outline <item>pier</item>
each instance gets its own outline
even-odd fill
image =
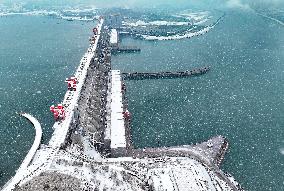
[[[196,76],[201,75],[207,73],[210,69],[210,67],[201,67],[203,68],[194,69],[189,71],[177,72],[157,72],[153,73],[147,72],[142,72],[126,73],[122,73],[124,81],[125,80],[137,80],[154,79],[158,79],[177,78],[182,78]]]
[[[19,170],[26,169],[32,160],[35,154],[41,143],[42,135],[42,130],[41,126],[39,122],[36,118],[29,114],[25,113],[23,113],[19,114],[29,120],[34,127],[35,129],[35,137],[34,142],[26,157],[22,163],[19,169]]]
[[[20,115],[24,117],[31,122],[31,123],[35,129],[35,138],[32,146],[22,163],[18,170],[17,169],[16,175],[5,185],[8,186],[4,189],[8,190],[13,189],[16,184],[20,181],[21,181],[23,175],[33,159],[40,145],[42,137],[42,129],[40,124],[36,118],[29,114],[25,113],[20,113]]]

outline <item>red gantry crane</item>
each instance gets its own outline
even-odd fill
[[[72,91],[76,91],[77,86],[77,82],[78,82],[77,78],[73,77],[69,78],[71,79],[66,78],[65,82],[67,82],[67,86],[68,90]]]
[[[63,105],[62,104],[58,104],[57,106],[52,105],[51,107],[50,105],[50,110],[53,114],[54,115],[54,119],[57,121],[60,120],[64,120],[65,118],[65,110]]]

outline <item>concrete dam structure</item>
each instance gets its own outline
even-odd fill
[[[112,33],[102,17],[93,31],[94,35],[91,39],[90,46],[82,59],[75,73],[71,78],[66,80],[68,88],[62,103],[49,108],[55,117],[54,131],[51,139],[47,145],[41,145],[28,158],[24,166],[17,171],[15,176],[10,179],[3,188],[3,191],[13,190],[17,191],[62,190],[83,191],[100,190],[130,190],[137,191],[141,190],[158,191],[166,190],[193,191],[210,190],[214,191],[223,190],[243,190],[233,177],[219,169],[229,145],[228,140],[222,136],[218,136],[200,144],[155,148],[134,149],[131,138],[131,115],[129,111],[126,96],[126,88],[123,82],[123,74],[118,70],[112,70],[111,63],[111,48],[110,41]],[[27,116],[35,126],[39,125],[31,115]]]

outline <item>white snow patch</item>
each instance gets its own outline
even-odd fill
[[[276,22],[277,23],[283,26],[284,26],[284,22],[281,21],[277,19],[266,15],[261,13],[256,13],[259,15],[266,18]]]
[[[195,23],[193,24],[197,24],[194,22],[199,22],[203,20],[208,18],[208,15],[211,14],[207,11],[203,11],[205,12],[197,12],[181,13],[176,15],[172,15],[176,17],[184,18],[193,22]]]
[[[162,21],[158,21],[146,22],[141,20],[137,20],[139,21],[133,23],[123,22],[123,25],[126,26],[136,27],[139,26],[176,26],[191,25],[191,23],[189,22],[178,22]]]
[[[202,35],[208,32],[213,28],[215,27],[213,26],[209,26],[199,31],[195,32],[190,32],[190,30],[186,33],[182,35],[176,34],[177,35],[167,36],[158,36],[142,35],[142,37],[146,40],[175,40],[179,39],[190,38],[196,36]]]

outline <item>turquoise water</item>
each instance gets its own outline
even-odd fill
[[[0,77],[1,81],[0,86],[0,120],[0,153],[0,187],[12,176],[25,156],[32,144],[34,139],[34,129],[27,121],[15,113],[18,112],[27,112],[37,117],[43,127],[43,143],[47,143],[50,138],[53,131],[52,129],[53,119],[49,110],[49,106],[62,100],[65,93],[65,87],[64,80],[75,71],[83,54],[89,45],[88,38],[95,23],[91,22],[70,22],[46,17],[34,16],[10,16],[8,17],[0,17]]]
[[[272,21],[259,16],[253,13],[239,12],[229,12],[220,24],[206,35],[177,41],[144,41],[127,38],[122,39],[123,44],[137,45],[142,49],[141,53],[129,54],[122,54],[113,56],[112,61],[114,68],[127,72],[136,71],[180,71],[205,66],[211,66],[212,70],[203,76],[184,79],[170,79],[135,81],[127,81],[129,105],[129,109],[132,114],[132,130],[135,147],[145,147],[179,145],[201,142],[215,135],[224,135],[230,140],[230,150],[226,156],[222,169],[231,173],[241,184],[247,190],[263,191],[268,190],[284,190],[284,155],[280,153],[284,146],[284,27]]]
[[[237,12],[230,12],[215,28],[205,35],[188,39],[173,41],[149,41],[135,40],[128,38],[123,39],[123,43],[137,45],[142,49],[141,53],[116,55],[112,58],[114,68],[124,71],[181,71],[203,66],[211,66],[212,70],[203,76],[190,78],[178,79],[131,81],[127,81],[129,108],[133,115],[132,127],[133,139],[136,147],[147,147],[176,145],[200,142],[219,134],[226,136],[230,142],[230,148],[222,168],[234,175],[246,190],[284,190],[284,156],[280,152],[284,147],[284,120],[283,116],[284,104],[284,27],[253,13]],[[49,106],[62,100],[66,89],[64,79],[73,73],[88,45],[88,38],[94,23],[76,22],[71,22],[45,17],[12,16],[8,17],[0,17],[0,95],[0,147],[2,155],[0,155],[0,185],[3,185],[18,167],[33,142],[34,130],[26,120],[18,116],[16,112],[24,111],[35,115],[43,125],[44,130],[43,143],[47,143],[52,133],[53,120],[49,110]]]

